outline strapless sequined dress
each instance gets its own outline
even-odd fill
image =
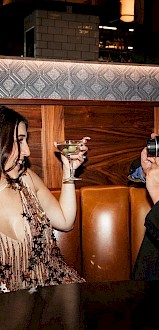
[[[33,288],[39,286],[45,286],[79,282],[80,283],[86,281],[78,275],[76,271],[68,266],[65,262],[56,241],[53,229],[43,210],[42,210],[39,202],[36,196],[30,188],[21,180],[19,184],[17,184],[16,189],[18,189],[21,197],[23,208],[24,236],[22,240],[15,240],[1,233],[0,234],[0,287],[1,289],[5,287],[8,291],[15,291],[19,289]]]

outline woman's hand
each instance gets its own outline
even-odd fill
[[[73,167],[75,171],[84,161],[86,157],[84,154],[87,152],[88,148],[86,145],[87,141],[91,139],[90,137],[83,137],[81,141],[82,141],[83,144],[81,144],[79,153],[74,155],[71,155],[70,158],[74,160]],[[68,158],[61,154],[61,159],[63,163],[63,168],[65,171],[69,170],[70,166],[69,167],[69,162]],[[55,141],[55,145],[56,147],[56,143]]]

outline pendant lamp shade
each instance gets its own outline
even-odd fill
[[[9,4],[13,2],[12,0],[3,0],[3,5],[5,5]]]
[[[135,0],[120,0],[121,9],[120,10],[120,15],[121,13],[120,20],[122,20],[124,22],[130,22],[134,21],[134,4]]]

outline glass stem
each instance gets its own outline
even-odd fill
[[[70,177],[73,178],[74,178],[73,169],[73,160],[71,159],[69,160],[70,164]]]

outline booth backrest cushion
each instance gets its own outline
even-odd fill
[[[81,199],[82,221],[82,241],[83,269],[84,277],[89,281],[95,281],[117,280],[129,279],[130,275],[130,247],[129,243],[130,239],[129,234],[129,216],[128,212],[129,206],[129,190],[127,187],[119,186],[106,186],[102,187],[96,186],[86,187],[81,188]]]
[[[125,280],[130,279],[132,270],[145,232],[144,223],[146,214],[150,211],[152,204],[145,188],[141,188],[111,185],[113,186],[86,186],[76,190],[77,206],[77,214],[74,227],[70,232],[62,232],[55,229],[55,234],[61,251],[64,256],[66,261],[69,265],[77,270],[79,274],[89,281]],[[51,191],[58,200],[60,191]]]

